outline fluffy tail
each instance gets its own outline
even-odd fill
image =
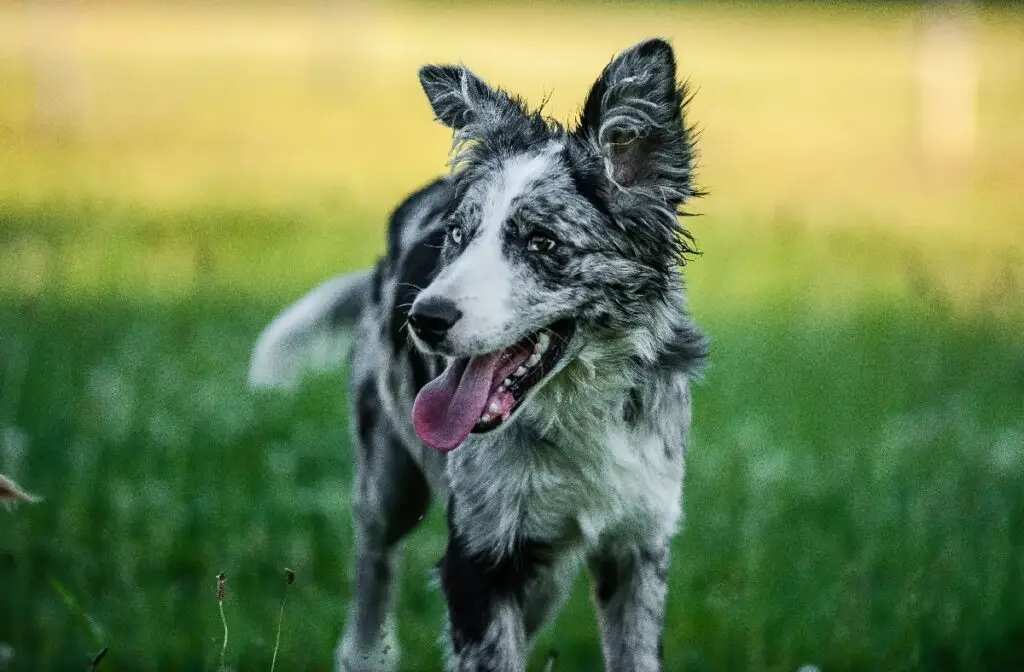
[[[328,370],[340,364],[347,355],[360,313],[370,294],[371,270],[336,277],[318,286],[282,312],[261,333],[254,348],[250,365],[249,382],[251,387],[289,389],[295,387],[306,372]]]

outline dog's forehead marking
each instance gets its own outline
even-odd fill
[[[487,186],[483,199],[481,229],[489,233],[495,233],[499,231],[511,212],[517,198],[546,177],[552,177],[557,157],[562,148],[561,143],[553,142],[537,153],[522,154],[511,157],[504,162],[500,171]]]
[[[504,344],[511,331],[520,329],[519,322],[528,312],[533,303],[524,298],[524,286],[531,284],[522,269],[508,256],[504,238],[505,225],[520,198],[554,180],[557,174],[559,143],[551,143],[537,151],[510,156],[493,168],[493,173],[475,184],[467,197],[475,207],[471,209],[480,213],[476,230],[465,250],[447,265],[427,291],[443,294],[457,302],[464,317],[454,329],[453,334],[470,329],[473,339],[490,344],[489,350]],[[522,336],[516,331],[514,341]]]

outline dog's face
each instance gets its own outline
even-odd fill
[[[429,66],[420,70],[421,81],[437,117],[457,132],[455,196],[445,218],[447,230],[439,273],[417,297],[410,312],[410,331],[419,348],[454,358],[445,372],[421,391],[414,408],[414,424],[422,440],[441,451],[457,447],[472,432],[488,432],[511,423],[528,399],[592,342],[643,327],[662,298],[679,279],[676,270],[689,237],[678,225],[677,210],[691,193],[693,149],[683,118],[684,91],[678,85],[671,46],[655,39],[631,48],[607,66],[587,97],[578,126],[570,130],[529,111],[509,94],[492,88],[464,68]]]

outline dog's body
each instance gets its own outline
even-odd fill
[[[393,620],[395,563],[399,541],[421,521],[433,493],[447,505],[450,539],[438,573],[447,603],[451,670],[524,670],[529,641],[556,611],[582,562],[592,574],[606,663],[609,670],[659,670],[670,540],[680,519],[684,453],[690,424],[690,383],[705,355],[706,341],[687,315],[680,270],[688,236],[678,225],[677,209],[691,195],[692,141],[682,118],[683,92],[676,83],[674,58],[668,44],[653,39],[626,52],[608,66],[589,97],[578,128],[568,132],[460,68],[426,67],[420,77],[436,115],[458,133],[457,170],[409,197],[391,217],[386,254],[372,272],[343,276],[315,290],[269,326],[256,348],[252,372],[255,383],[291,383],[311,352],[330,353],[339,333],[357,323],[352,354],[353,429],[357,439],[354,514],[358,543],[353,608],[338,656],[343,670],[392,670],[398,663]]]

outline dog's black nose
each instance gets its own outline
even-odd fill
[[[462,313],[458,309],[453,301],[440,297],[431,297],[415,302],[408,316],[408,323],[418,337],[430,346],[436,346],[441,342],[447,333],[461,317]]]

